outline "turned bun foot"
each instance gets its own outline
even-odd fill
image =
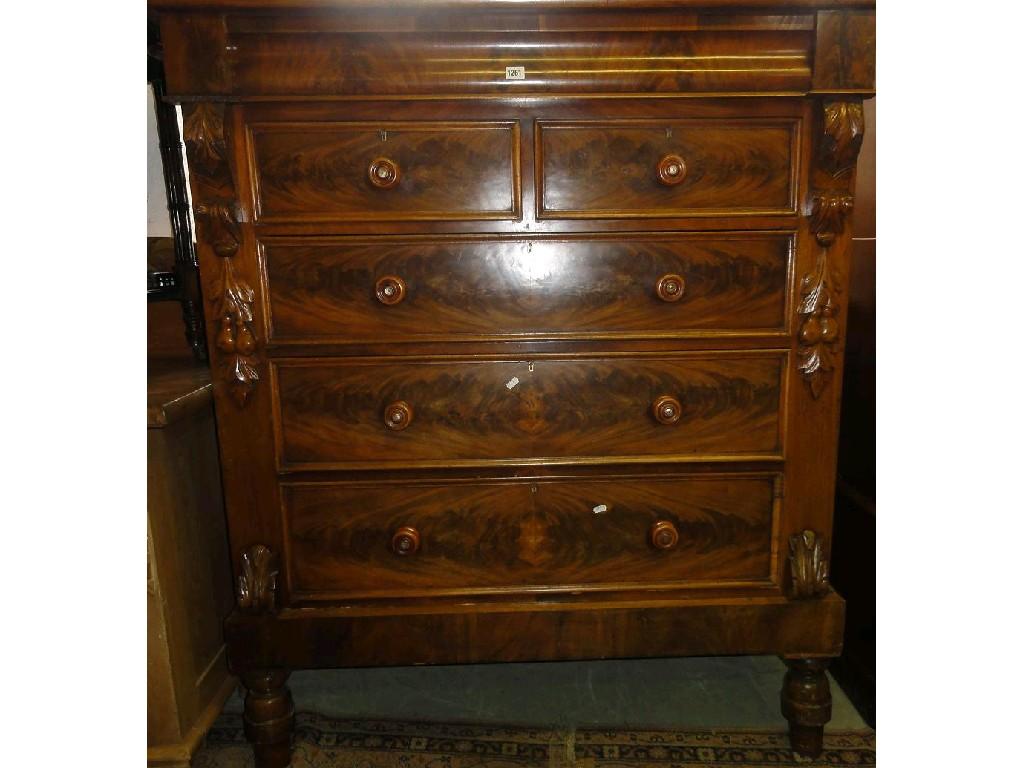
[[[294,709],[291,694],[285,684],[289,673],[282,670],[249,672],[242,675],[243,682],[247,689],[244,705],[244,727],[246,736],[254,751],[256,768],[285,768],[290,764],[292,731],[294,722]]]
[[[792,748],[799,755],[812,758],[818,757],[822,753],[824,725],[831,719],[831,694],[826,671],[829,659],[785,659],[788,669],[784,681],[781,697],[782,713],[789,723],[789,732]]]

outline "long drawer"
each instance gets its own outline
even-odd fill
[[[490,239],[455,237],[442,240],[377,238],[373,239],[271,238],[263,243],[272,323],[273,341],[392,342],[476,337],[515,338],[526,336],[591,337],[651,337],[753,333],[784,333],[793,236],[785,234],[699,235],[642,235],[629,238]]]
[[[440,359],[423,360],[383,358],[338,360],[280,359],[274,363],[278,457],[282,469],[477,466],[495,463],[606,463],[618,460],[701,461],[781,458],[782,444],[780,411],[786,352],[773,351],[682,353],[653,356],[519,360]]]
[[[284,484],[282,489],[285,523],[287,577],[293,598],[384,597],[504,591],[550,591],[768,583],[773,579],[772,541],[778,475],[717,475],[619,479],[469,481],[465,482],[410,480],[381,483]]]

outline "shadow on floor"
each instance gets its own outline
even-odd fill
[[[289,682],[297,710],[317,712],[328,716],[532,725],[550,727],[603,726],[661,728],[749,728],[782,730],[787,726],[778,706],[785,666],[776,656],[720,657],[505,664],[296,671]],[[833,714],[828,730],[860,730],[868,727],[839,687],[832,680]],[[236,692],[224,711],[241,711],[241,700]]]

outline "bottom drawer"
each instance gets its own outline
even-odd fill
[[[711,586],[773,582],[772,538],[777,509],[777,474],[715,475],[701,475],[559,480],[527,478],[481,481],[414,481],[282,484],[286,543],[285,561],[289,591],[295,600],[528,592],[603,590],[644,587]]]

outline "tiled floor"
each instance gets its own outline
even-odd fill
[[[559,727],[597,725],[662,728],[717,727],[784,729],[786,724],[779,711],[779,695],[785,668],[776,657],[702,658],[418,667],[306,671],[295,672],[289,680],[297,709],[337,716],[517,724]],[[854,730],[868,727],[833,680],[833,716],[828,728],[836,730]],[[240,711],[241,701],[236,694],[225,709]]]

